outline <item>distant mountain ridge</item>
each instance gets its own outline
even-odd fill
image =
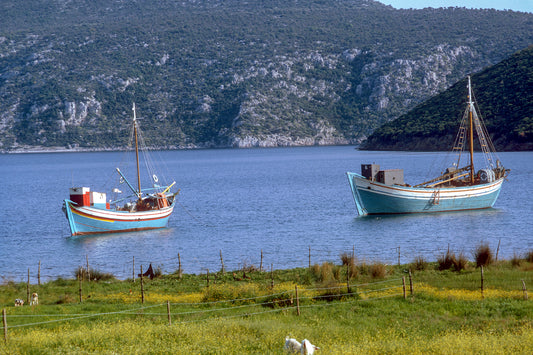
[[[533,150],[533,45],[507,59],[472,76],[472,82],[475,93],[476,103],[480,108],[489,133],[497,150]],[[407,113],[377,129],[359,148],[367,150],[447,150],[451,149],[459,122],[465,107],[466,79],[460,81],[444,92],[426,101]]]
[[[248,147],[342,144],[357,144],[383,124],[397,117],[471,73],[497,63],[533,43],[533,14],[510,11],[470,10],[464,8],[397,10],[372,0],[247,1],[229,0],[152,1],[144,0],[93,2],[78,0],[30,0],[22,2],[0,2],[3,20],[0,24],[0,151],[54,147],[90,149],[117,149],[127,145],[127,123],[131,118],[131,103],[136,102],[147,144],[155,148]]]

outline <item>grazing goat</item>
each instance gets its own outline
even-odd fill
[[[32,305],[38,305],[38,295],[37,293],[33,293],[31,297],[30,303],[30,307]]]
[[[21,299],[16,299],[15,302],[15,307],[22,306],[24,305],[24,301]]]
[[[305,338],[302,342],[301,347],[301,354],[310,355],[314,354],[315,350],[321,349],[320,348],[310,343],[310,341],[306,339]]]
[[[284,349],[290,353],[297,353],[301,351],[301,344],[296,339],[290,338],[288,336],[285,338],[285,342]]]

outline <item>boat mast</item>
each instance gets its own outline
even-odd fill
[[[136,162],[137,169],[138,187],[138,197],[139,201],[142,201],[141,184],[140,176],[139,161],[138,143],[137,132],[137,123],[136,116],[135,103],[133,103],[133,109],[132,107],[134,119],[133,117],[134,131],[135,142]]]
[[[473,156],[474,148],[473,125],[473,116],[474,104],[472,100],[471,81],[470,75],[468,78],[468,94],[469,116],[469,139],[470,161],[470,178],[471,184],[474,184],[474,163]]]

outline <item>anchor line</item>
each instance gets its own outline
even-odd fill
[[[211,225],[203,222],[200,220],[195,216],[180,203],[182,202],[177,201],[177,202],[190,217],[194,220],[201,225],[205,226],[206,227],[215,227],[215,225]]]

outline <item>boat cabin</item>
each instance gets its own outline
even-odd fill
[[[361,164],[361,175],[369,180],[381,183],[388,185],[404,185],[404,176],[403,169],[394,169],[380,170],[380,166],[377,164]]]
[[[110,207],[109,203],[106,200],[106,193],[94,192],[90,191],[90,187],[74,187],[69,189],[70,200],[74,202],[79,206],[100,208],[101,209],[109,209]]]

